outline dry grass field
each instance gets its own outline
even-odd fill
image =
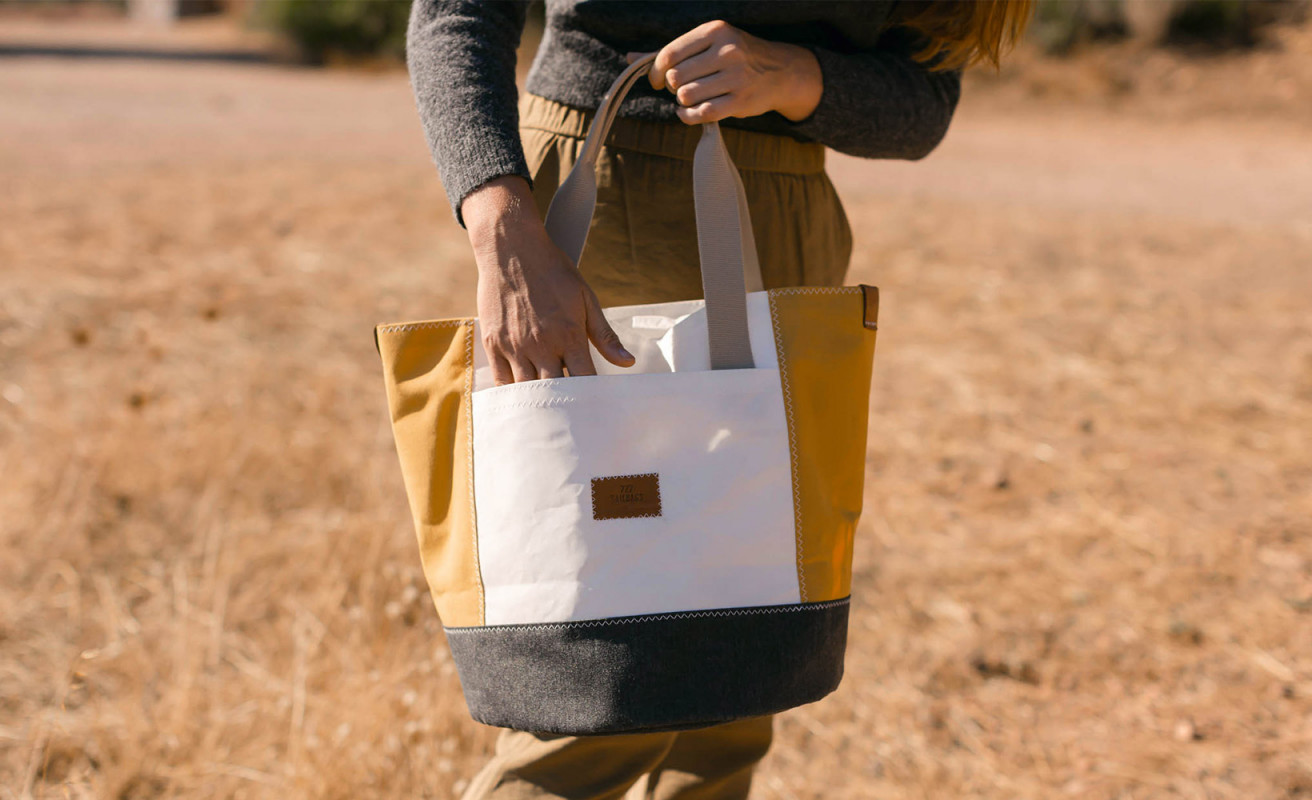
[[[831,699],[783,715],[753,796],[761,799],[1312,798],[1312,119],[1312,32],[1301,32],[1280,52],[1195,61],[1020,63],[998,79],[973,78],[948,142],[917,165],[831,161],[858,238],[851,280],[879,284],[886,295],[872,397],[866,513],[861,526],[847,680]],[[472,312],[472,261],[426,156],[404,76],[190,60],[13,56],[0,58],[0,798],[454,798],[486,753],[494,733],[468,721],[443,636],[424,586],[388,427],[371,325]],[[9,21],[0,41],[34,41],[43,31]]]

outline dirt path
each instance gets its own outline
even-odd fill
[[[1209,120],[1195,123],[1151,121],[1069,109],[1060,116],[1040,108],[1024,113],[997,113],[988,107],[988,98],[967,98],[944,144],[922,163],[868,163],[836,157],[831,168],[841,189],[851,196],[870,195],[952,199],[957,201],[1100,213],[1162,216],[1200,222],[1225,222],[1299,226],[1312,225],[1312,130],[1294,123]]]

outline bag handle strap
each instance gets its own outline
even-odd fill
[[[707,317],[711,369],[753,368],[746,312],[746,292],[762,289],[759,264],[742,180],[729,155],[717,122],[704,123],[693,161],[694,200],[700,262]],[[586,241],[597,199],[595,164],[625,95],[648,71],[655,58],[653,53],[633,63],[616,79],[601,102],[575,164],[554,195],[545,220],[546,229],[553,242],[578,263]]]

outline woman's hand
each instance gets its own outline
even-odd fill
[[[626,368],[635,362],[603,315],[599,301],[568,257],[550,240],[532,200],[528,185],[521,177],[507,176],[492,180],[467,196],[461,205],[479,272],[477,303],[482,339],[497,385],[546,378],[597,374],[588,347],[589,339],[609,362]]]
[[[676,113],[686,124],[699,124],[731,117],[749,117],[775,110],[792,121],[800,121],[811,115],[819,103],[823,90],[822,74],[814,53],[800,46],[763,40],[718,20],[701,25],[676,39],[660,50],[650,72],[651,85],[656,89],[669,88],[675,95],[681,107]],[[641,54],[629,54],[630,63]]]

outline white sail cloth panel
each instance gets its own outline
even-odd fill
[[[474,482],[479,561],[484,585],[486,625],[566,622],[679,611],[800,603],[788,433],[767,296],[763,293],[748,297],[749,331],[756,369],[710,371],[704,314],[699,301],[607,309],[607,315],[640,361],[627,378],[571,378],[489,387],[486,374],[473,394]],[[660,516],[596,519],[592,479],[656,474]]]

